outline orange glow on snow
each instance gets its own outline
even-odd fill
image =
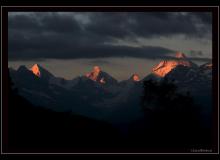
[[[94,66],[92,71],[91,72],[86,74],[86,78],[87,77],[94,81],[97,81],[98,76],[101,70],[102,69],[98,66]],[[104,81],[104,80],[103,79],[103,81]]]
[[[140,81],[140,79],[138,75],[136,74],[133,75],[133,80],[136,81]]]
[[[102,70],[101,69],[99,66],[95,66],[94,65],[93,72],[98,73]]]
[[[191,63],[185,59],[186,57],[183,53],[179,52],[177,52],[175,57],[179,59],[177,60],[166,60],[162,61],[156,66],[152,69],[152,72],[158,76],[161,77],[163,77],[168,73],[174,68],[178,65],[181,65],[190,67],[191,65]]]
[[[34,73],[32,74],[34,74],[39,77],[40,77],[41,73],[40,75],[40,71],[39,68],[37,64],[35,64],[35,66],[34,64],[30,70]]]

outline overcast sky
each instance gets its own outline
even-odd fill
[[[104,70],[119,80],[127,79],[134,73],[140,74],[141,78],[150,73],[152,67],[162,59],[166,59],[174,56],[176,51],[184,52],[190,59],[199,64],[207,62],[212,59],[212,13],[202,12],[111,12],[20,12],[10,12],[8,15],[8,49],[9,67],[17,68],[20,65],[25,65],[30,68],[33,63],[38,63],[57,76],[61,76],[68,79],[84,74],[90,70],[95,65],[99,65]]]

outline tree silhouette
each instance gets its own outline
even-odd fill
[[[166,78],[160,82],[150,80],[144,81],[144,92],[142,98],[142,108],[146,116],[147,121],[150,121],[151,127],[147,129],[147,136],[151,137],[152,143],[168,144],[178,146],[178,145],[182,147],[187,146],[192,146],[198,143],[206,143],[206,140],[210,138],[208,134],[201,128],[199,117],[199,107],[194,102],[193,98],[189,92],[185,93],[179,93],[176,85],[172,82],[169,82]]]

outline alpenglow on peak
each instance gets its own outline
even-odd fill
[[[34,74],[39,77],[41,76],[40,69],[39,70],[39,65],[38,64],[34,64],[30,69],[33,73]]]
[[[92,71],[86,74],[86,77],[90,78],[92,80],[96,81],[98,77],[100,72],[101,72],[101,68],[98,66],[94,66]]]
[[[102,84],[108,84],[106,85],[116,84],[117,82],[117,80],[115,79],[110,75],[102,70],[101,67],[97,66],[94,66],[91,72],[87,73],[85,76],[90,79],[94,81],[98,82]]]
[[[139,75],[135,73],[135,74],[132,75],[132,80],[135,81],[140,81],[140,79]]]
[[[191,62],[191,61],[187,59],[184,53],[178,52],[177,52],[174,58],[169,60],[164,60],[162,61],[154,67],[153,68],[152,70],[153,74],[154,74],[160,77],[165,77],[165,75],[169,73],[169,72],[175,68],[180,65],[188,67],[191,67],[195,65],[195,64]],[[174,59],[175,58],[177,59]]]
[[[176,52],[176,53],[175,57],[178,58],[186,58],[186,55],[184,53],[180,52]]]

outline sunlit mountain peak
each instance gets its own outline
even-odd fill
[[[95,72],[99,73],[101,70],[102,69],[98,66],[94,66],[93,68],[93,72]]]
[[[132,80],[135,81],[140,81],[140,78],[138,74],[133,74],[132,76]]]
[[[94,66],[92,71],[86,74],[86,77],[90,78],[92,80],[97,81],[97,79],[99,75],[100,71],[101,73],[101,68],[98,66]]]
[[[180,65],[182,66],[191,67],[196,65],[190,61],[186,58],[185,54],[180,52],[177,52],[175,56],[175,58],[179,58],[178,59],[164,60],[162,61],[154,67],[153,66],[152,72],[156,75],[160,77],[164,77],[167,74],[172,70],[178,66]]]
[[[31,68],[30,70],[34,73],[32,74],[34,74],[39,77],[41,76],[40,69],[39,70],[39,65],[38,64],[34,64]]]
[[[100,66],[94,66],[91,72],[90,72],[86,74],[85,73],[85,77],[86,77],[101,84],[106,84],[104,85],[109,84],[107,85],[115,84],[117,83],[117,79],[116,81],[112,76],[107,73],[103,71],[102,70]]]
[[[52,74],[40,65],[38,64],[34,64],[29,70],[35,75],[38,77],[41,77],[39,78],[47,80],[51,79],[51,77],[54,77],[53,74]]]

